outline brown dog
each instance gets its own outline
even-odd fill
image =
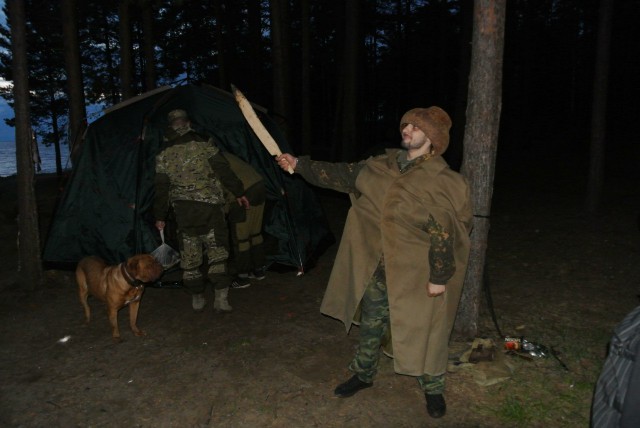
[[[140,300],[144,291],[144,284],[156,281],[163,274],[163,267],[154,257],[148,254],[139,254],[118,265],[112,266],[107,265],[105,261],[98,257],[92,256],[85,257],[78,263],[76,271],[76,278],[78,286],[79,299],[84,308],[87,324],[90,320],[90,309],[87,302],[89,293],[107,304],[108,317],[112,328],[113,341],[120,341],[120,336],[117,317],[118,311],[125,306],[129,305],[130,326],[136,337],[146,334],[136,326]]]

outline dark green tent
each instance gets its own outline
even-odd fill
[[[220,144],[222,150],[235,154],[253,166],[265,179],[268,194],[264,220],[264,231],[269,262],[297,268],[300,273],[311,264],[326,245],[333,242],[323,211],[312,189],[301,179],[281,171],[246,122],[231,93],[209,86],[187,85],[160,88],[126,101],[106,110],[104,115],[88,126],[80,155],[56,209],[44,248],[43,259],[45,263],[58,264],[75,263],[87,255],[98,255],[114,265],[137,253],[153,251],[161,242],[150,213],[153,201],[154,159],[160,146],[168,112],[177,108],[186,109],[197,131],[214,137]],[[292,151],[275,124],[262,109],[256,108],[258,115],[284,152]]]

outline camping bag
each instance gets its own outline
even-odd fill
[[[640,427],[640,306],[638,306],[625,317],[615,330],[609,346],[609,351],[595,389],[592,408],[591,423],[592,428],[607,428],[611,427],[634,428]]]

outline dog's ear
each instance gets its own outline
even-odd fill
[[[138,273],[147,277],[147,282],[156,281],[163,274],[164,270],[163,266],[158,262],[156,258],[149,254],[145,254],[140,256],[139,261],[139,269]]]
[[[134,278],[138,273],[139,263],[139,258],[138,256],[134,256],[129,259],[127,263],[127,269]]]
[[[151,266],[152,273],[154,280],[156,280],[161,277],[164,272],[164,268],[160,262],[158,262],[154,257],[153,262]]]

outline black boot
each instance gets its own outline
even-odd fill
[[[372,383],[362,382],[356,374],[347,381],[343,383],[336,387],[334,393],[337,397],[344,398],[352,396],[360,390],[370,387],[374,384]]]
[[[433,418],[439,418],[445,415],[446,411],[446,405],[445,400],[442,394],[425,394],[427,405],[427,410],[429,415]]]

